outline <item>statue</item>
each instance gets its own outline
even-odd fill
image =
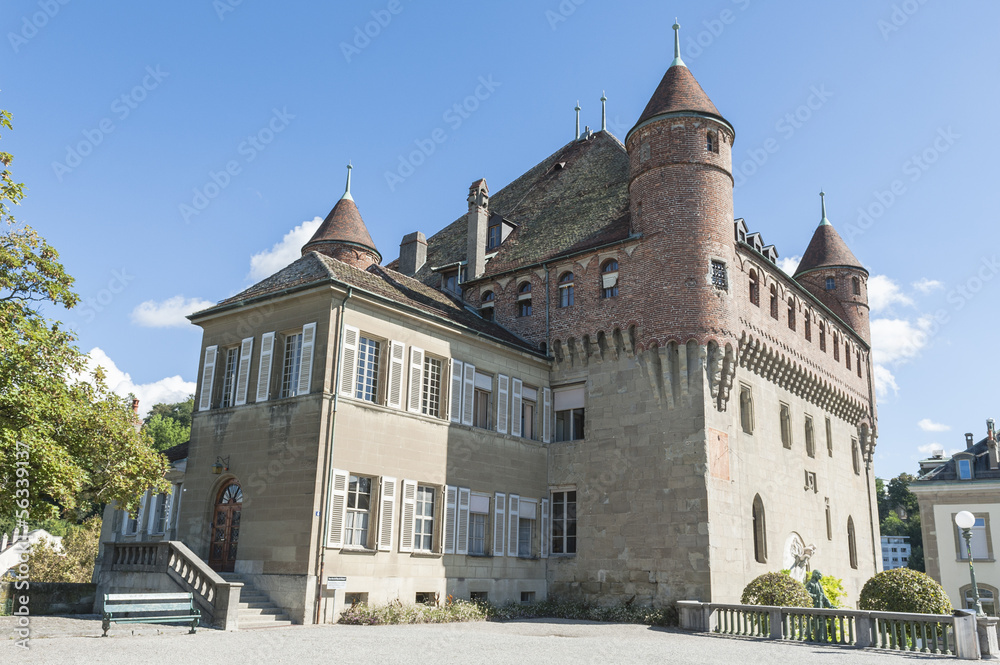
[[[805,585],[808,592],[812,598],[814,608],[833,608],[832,604],[826,595],[821,584],[822,573],[818,570],[814,570],[809,580]]]
[[[810,545],[806,546],[799,535],[794,533],[790,537],[786,545],[785,567],[789,570],[789,574],[792,578],[804,583],[808,580],[809,566],[809,561],[816,551],[815,545]]]

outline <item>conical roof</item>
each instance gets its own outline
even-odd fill
[[[378,251],[364,222],[350,192],[350,168],[349,166],[347,188],[344,195],[336,204],[312,237],[302,248],[303,255],[311,251],[322,251],[321,246],[329,244],[347,244],[361,247],[370,251],[381,259],[381,255]]]
[[[795,277],[817,269],[835,267],[848,267],[867,271],[855,256],[827,218],[824,197],[822,207],[822,219],[813,236],[796,270]]]

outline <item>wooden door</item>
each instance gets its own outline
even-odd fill
[[[243,494],[239,484],[233,482],[223,488],[220,492],[214,509],[209,558],[209,566],[218,572],[233,572],[238,548]]]

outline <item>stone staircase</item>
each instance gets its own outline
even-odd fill
[[[282,609],[273,603],[265,593],[259,590],[247,579],[237,573],[218,573],[228,582],[243,582],[238,609],[238,624],[239,630],[280,627],[292,625],[290,618]]]

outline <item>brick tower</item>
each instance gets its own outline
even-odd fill
[[[335,258],[363,270],[374,264],[380,265],[382,258],[375,245],[350,192],[352,166],[349,165],[345,192],[309,241],[302,248],[303,255],[313,251]]]

